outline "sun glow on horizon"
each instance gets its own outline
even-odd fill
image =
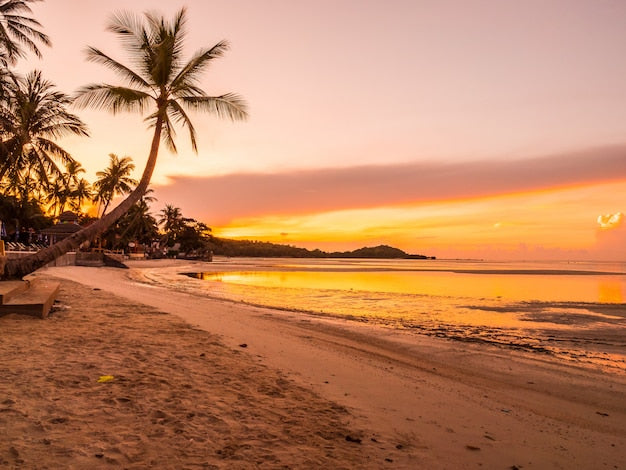
[[[610,250],[600,253],[595,251],[600,240],[597,231],[598,213],[604,214],[609,209],[616,209],[615,201],[626,201],[626,180],[617,183],[596,184],[489,197],[406,204],[365,209],[356,209],[294,215],[269,215],[234,220],[225,226],[213,228],[215,235],[226,238],[251,239],[315,248],[338,250],[354,249],[364,245],[385,244],[396,246],[408,252],[447,257],[482,257],[561,258],[576,257],[591,258],[597,255],[611,257]],[[605,223],[617,226],[621,219],[619,212],[609,216]]]

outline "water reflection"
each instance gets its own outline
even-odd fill
[[[513,301],[537,301],[622,303],[626,292],[626,275],[595,275],[581,274],[563,275],[541,274],[493,274],[489,272],[485,274],[443,271],[377,271],[371,272],[349,271],[246,271],[244,272],[198,273],[194,276],[204,280],[271,288],[320,289],[424,295],[444,297],[460,297],[478,299],[501,299]]]
[[[604,280],[599,283],[598,290],[598,301],[605,303],[620,303],[624,302],[624,293],[623,284],[617,281],[611,280]]]
[[[208,282],[187,284],[214,297],[288,310],[335,316],[462,341],[482,342],[503,347],[550,354],[564,359],[601,365],[611,370],[626,370],[626,277],[623,264],[605,265],[590,263],[565,264],[557,265],[544,263],[517,265],[501,263],[456,262],[419,264],[373,260],[362,262],[320,261],[290,262],[279,265],[264,260],[262,264],[246,263],[224,265],[220,273],[193,273],[188,275]]]

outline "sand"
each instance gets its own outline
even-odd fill
[[[350,468],[524,468],[626,468],[626,376],[555,360],[547,356],[416,335],[371,325],[248,306],[141,283],[147,271],[163,264],[133,263],[133,269],[65,267],[40,270],[35,276],[62,278],[62,288],[53,312],[47,320],[12,314],[1,317],[0,460],[1,468]],[[109,381],[97,382],[102,376],[113,376]]]

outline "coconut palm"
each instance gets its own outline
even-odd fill
[[[164,209],[161,210],[159,214],[158,224],[161,225],[164,232],[161,242],[162,245],[168,245],[169,241],[174,240],[179,232],[185,227],[185,223],[188,219],[184,218],[180,208],[174,206],[169,204],[166,204]]]
[[[0,101],[8,98],[8,89],[15,77],[9,66],[16,64],[18,58],[25,57],[25,49],[32,51],[36,56],[41,57],[41,53],[38,47],[37,42],[50,46],[51,42],[47,36],[38,29],[41,25],[38,21],[28,16],[32,11],[28,4],[41,0],[0,0]]]
[[[63,208],[67,204],[72,211],[81,212],[81,207],[86,200],[92,200],[92,195],[91,184],[85,179],[79,176],[86,171],[79,162],[73,160],[66,165],[65,171],[59,179],[58,177],[60,189],[63,189]]]
[[[166,204],[165,208],[160,211],[160,216],[158,221],[159,225],[162,225],[165,232],[175,232],[181,228],[184,224],[184,218],[180,209],[169,204]]]
[[[30,173],[27,168],[26,170],[21,172],[13,171],[7,174],[3,180],[1,186],[4,194],[16,196],[19,200],[24,200],[33,197],[37,199],[45,193],[45,189],[40,185],[38,180],[35,175]]]
[[[66,181],[68,186],[76,185],[79,180],[79,175],[86,172],[84,168],[83,168],[81,163],[75,160],[73,160],[66,165],[65,171],[63,177]]]
[[[34,171],[43,185],[47,185],[49,176],[61,176],[63,172],[56,163],[61,163],[66,166],[73,164],[74,160],[70,154],[56,143],[56,139],[70,134],[88,136],[87,127],[78,117],[66,110],[71,103],[70,97],[55,89],[52,83],[42,78],[40,71],[33,71],[24,78],[13,77],[8,99],[0,108],[0,132],[3,150],[0,154],[0,180],[9,171],[19,172]]]
[[[70,199],[70,206],[73,211],[80,213],[83,205],[85,201],[89,201],[92,199],[93,195],[91,184],[84,178],[81,178],[77,180],[72,189]]]
[[[142,197],[141,197],[139,202],[148,205],[156,201],[157,201],[157,198],[151,194],[155,193],[153,189],[147,189]]]
[[[25,56],[24,46],[38,57],[41,57],[41,53],[36,43],[37,40],[47,46],[51,45],[50,38],[36,28],[42,25],[36,20],[25,15],[33,12],[28,4],[33,2],[42,0],[0,0],[0,62],[11,64],[15,64],[17,59]]]
[[[62,177],[56,177],[47,187],[47,193],[44,198],[44,202],[48,205],[48,210],[55,217],[61,214],[65,209],[71,194],[71,188],[66,184],[66,180]]]
[[[28,273],[101,233],[134,205],[146,191],[156,164],[161,140],[172,151],[176,150],[174,125],[179,123],[188,129],[193,150],[197,151],[196,133],[187,111],[192,110],[206,111],[233,120],[245,119],[247,115],[245,102],[236,94],[229,93],[218,96],[208,96],[199,86],[200,75],[216,59],[222,56],[229,47],[224,40],[211,47],[198,51],[187,62],[183,61],[182,52],[185,35],[186,9],[182,8],[170,22],[153,13],[145,13],[143,18],[127,13],[116,14],[111,20],[108,29],[119,37],[130,55],[134,70],[93,47],[88,49],[88,60],[102,65],[116,72],[124,81],[125,85],[115,85],[103,83],[87,85],[78,91],[77,104],[113,112],[150,110],[146,120],[154,132],[148,157],[141,180],[133,192],[115,208],[95,223],[56,244],[33,255],[15,260],[8,260],[5,269],[5,277],[17,277]]]
[[[124,157],[120,159],[116,154],[109,154],[110,160],[109,166],[105,170],[97,172],[98,179],[94,184],[94,188],[96,192],[95,202],[103,206],[102,215],[104,215],[110,203],[115,196],[127,194],[131,192],[133,187],[137,185],[137,181],[130,177],[130,175],[135,167],[130,157]]]

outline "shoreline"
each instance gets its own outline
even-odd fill
[[[286,285],[259,286],[254,284],[207,281],[191,275],[185,270],[200,266],[209,279],[214,276],[219,280],[224,273],[235,272],[246,275],[260,271],[279,273],[295,270],[306,273],[317,272],[321,269],[310,265],[302,267],[256,264],[249,259],[245,263],[207,264],[192,265],[183,261],[160,261],[155,263],[156,270],[143,263],[136,264],[134,279],[147,284],[166,286],[174,285],[177,289],[191,294],[239,304],[332,319],[353,321],[377,327],[389,327],[428,336],[468,343],[474,343],[551,356],[555,360],[566,360],[573,364],[602,369],[606,372],[621,374],[626,373],[626,325],[623,318],[626,311],[626,304],[581,301],[527,300],[501,299],[496,303],[483,299],[464,299],[454,305],[448,304],[439,296],[403,294],[403,303],[409,306],[415,305],[418,311],[444,310],[448,313],[427,318],[422,315],[413,317],[407,309],[401,314],[397,314],[396,298],[376,293],[378,310],[392,309],[396,315],[376,315],[376,311],[363,312],[359,296],[373,294],[369,292],[343,291],[342,299],[328,294],[328,300],[319,298],[314,288],[309,300],[308,287],[303,290]],[[222,283],[229,286],[225,292],[221,287]],[[596,321],[604,321],[602,326],[596,325]],[[484,320],[484,315],[489,315],[489,320]],[[180,280],[188,276],[187,282]]]
[[[334,319],[322,318],[204,298],[177,291],[139,283],[129,277],[128,272],[107,268],[68,267],[43,269],[36,276],[52,276],[76,282],[180,318],[196,329],[207,331],[228,349],[238,351],[272,371],[279,371],[287,380],[348,411],[350,425],[359,431],[358,453],[379,460],[365,463],[363,468],[443,468],[465,468],[482,465],[486,468],[581,468],[606,465],[610,468],[621,468],[626,456],[626,379],[618,375],[607,374],[525,353],[423,336],[407,338],[402,331]],[[346,455],[332,460],[338,468],[351,466]],[[130,272],[136,274],[155,265],[134,265]],[[177,359],[175,366],[185,367],[185,362]],[[302,402],[300,411],[307,413],[307,404]],[[250,410],[254,409],[255,397],[251,397]],[[69,313],[81,307],[72,304]],[[134,316],[124,311],[130,322]],[[72,292],[67,297],[71,305]]]

